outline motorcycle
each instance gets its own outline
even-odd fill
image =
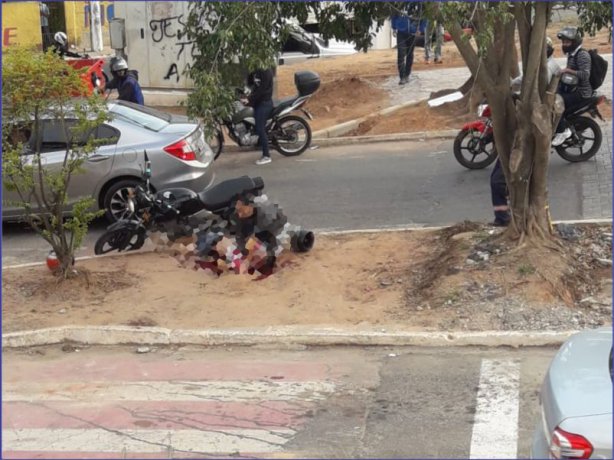
[[[605,101],[605,96],[593,96],[572,112],[566,116],[572,135],[562,144],[554,148],[559,156],[569,162],[580,162],[587,161],[595,155],[601,146],[603,136],[600,126],[594,119],[604,120],[598,109],[599,105]],[[469,169],[483,169],[493,163],[497,158],[490,107],[486,103],[478,106],[478,120],[465,124],[455,138],[453,151],[456,159],[461,165]]]
[[[154,192],[150,183],[151,173],[151,164],[145,151],[145,167],[143,171],[144,183],[136,186],[128,198],[126,205],[129,217],[121,219],[109,226],[95,243],[95,254],[100,255],[115,251],[121,252],[140,249],[144,244],[149,234],[156,232],[166,233],[170,242],[196,233],[200,242],[208,243],[199,249],[200,256],[207,256],[213,245],[223,237],[232,226],[231,220],[234,213],[234,205],[238,197],[249,195],[262,201],[266,196],[262,194],[264,183],[261,177],[244,176],[223,181],[211,188],[198,193],[188,189],[176,188]],[[291,250],[298,253],[311,251],[315,240],[314,233],[286,223],[279,240],[288,242]]]
[[[311,144],[312,134],[309,124],[303,117],[290,114],[298,110],[304,114],[309,120],[313,120],[313,116],[302,107],[311,97],[320,86],[320,79],[317,73],[307,71],[294,73],[295,85],[298,91],[297,95],[274,101],[271,114],[266,124],[267,136],[270,145],[285,156],[297,156],[304,152]],[[219,121],[213,137],[209,142],[214,154],[214,159],[218,158],[222,152],[225,141],[223,127],[225,127],[229,137],[240,146],[255,147],[259,139],[255,129],[254,108],[244,105],[239,99],[234,104],[234,112],[229,119]],[[240,100],[246,93],[242,93],[239,98]]]

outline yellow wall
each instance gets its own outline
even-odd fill
[[[80,48],[89,48],[91,43],[90,32],[90,24],[88,18],[86,24],[86,9],[89,9],[89,2],[79,1],[65,1],[65,17],[68,37],[70,42]],[[103,43],[109,44],[108,12],[113,10],[114,1],[101,1],[100,4],[104,18],[103,25]]]
[[[35,46],[42,47],[42,39],[39,4],[35,1],[27,1],[29,2],[6,3],[2,3],[2,48],[14,45]]]

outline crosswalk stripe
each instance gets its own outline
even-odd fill
[[[517,458],[519,400],[519,362],[512,360],[497,360],[483,359],[481,366],[480,379],[478,388],[476,410],[470,448],[470,459],[482,459],[486,458],[509,459]]]
[[[254,452],[266,453],[280,451],[286,442],[296,433],[292,430],[229,430],[222,432],[195,430],[123,430],[119,431],[100,429],[5,429],[3,433],[3,450],[24,451],[79,451],[85,449],[92,452],[119,452],[123,451],[149,453],[162,452],[166,449],[171,449],[178,458],[181,452],[217,453]]]
[[[165,382],[146,381],[144,382],[94,382],[82,383],[60,382],[51,383],[45,382],[23,382],[19,384],[4,384],[2,394],[3,401],[147,401],[247,401],[253,400],[284,401],[295,399],[306,401],[320,401],[335,390],[335,383],[323,381],[286,382],[282,381],[181,381]]]
[[[40,401],[30,402],[18,401],[2,403],[2,427],[13,429],[53,428],[74,429],[101,427],[108,429],[132,429],[136,428],[177,430],[194,428],[203,429],[262,429],[298,427],[304,423],[304,414],[309,407],[298,401],[265,401],[238,403],[234,402],[200,401],[128,401],[106,402]]]

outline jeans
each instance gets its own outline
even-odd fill
[[[509,220],[508,201],[508,193],[506,181],[499,158],[497,160],[491,174],[490,180],[492,204],[494,208],[495,218],[501,221],[505,221]]]
[[[400,79],[408,78],[411,73],[413,63],[414,55],[415,35],[402,32],[397,32],[397,62]]]
[[[267,133],[266,132],[266,123],[270,116],[273,108],[273,103],[271,99],[260,103],[254,107],[256,133],[259,137],[259,143],[262,149],[263,157],[270,157]]]
[[[558,125],[555,133],[561,133],[570,126],[566,119],[566,116],[573,111],[583,104],[586,99],[579,92],[575,91],[570,93],[560,93],[560,94],[564,101],[565,108]]]

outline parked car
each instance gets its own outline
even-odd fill
[[[542,386],[540,396],[540,418],[535,429],[530,458],[539,459],[613,459],[612,440],[612,331],[611,326],[574,335],[564,343],[552,361]]]
[[[356,54],[357,52],[353,44],[334,40],[325,41],[316,33],[307,32],[304,28],[296,24],[288,22],[289,33],[287,38],[283,45],[280,57],[283,63],[287,64],[308,59],[341,56]]]
[[[125,215],[127,194],[142,180],[143,154],[145,149],[156,173],[152,181],[153,188],[180,187],[199,192],[209,187],[214,182],[213,153],[205,141],[203,128],[186,117],[167,113],[123,101],[106,102],[112,119],[97,128],[92,134],[103,143],[85,161],[83,171],[74,175],[71,179],[68,192],[67,214],[78,199],[92,196],[96,201],[95,209],[104,209],[109,220],[114,221]],[[42,121],[42,163],[49,169],[60,168],[64,159],[67,141],[59,120],[49,118]],[[3,189],[2,221],[19,220],[23,217],[23,209],[14,203],[19,200],[17,193]],[[38,140],[31,134],[23,155],[32,155],[32,148]],[[69,125],[76,120],[65,120]]]

